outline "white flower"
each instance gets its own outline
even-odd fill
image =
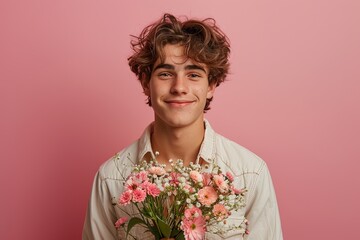
[[[183,177],[179,177],[178,179],[180,183],[185,183],[186,181],[187,180]]]

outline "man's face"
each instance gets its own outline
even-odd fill
[[[206,65],[201,63],[196,62],[184,55],[184,46],[167,44],[163,49],[164,59],[163,64],[159,59],[155,62],[150,81],[147,85],[143,85],[145,94],[150,97],[155,116],[155,121],[173,127],[184,127],[203,120],[203,111],[206,103],[206,99],[212,97],[216,86],[209,86],[208,79],[208,69]]]

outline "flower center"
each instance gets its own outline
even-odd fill
[[[196,225],[193,223],[191,226],[192,231],[193,230],[196,229]]]

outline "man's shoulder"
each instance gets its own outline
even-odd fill
[[[125,176],[129,175],[126,173],[129,171],[136,161],[136,159],[138,152],[138,141],[136,141],[124,148],[106,161],[100,166],[99,171],[100,177],[106,179],[123,180]]]
[[[216,133],[217,157],[222,160],[224,164],[225,164],[232,170],[234,174],[239,175],[248,173],[259,174],[266,165],[265,161],[253,152],[250,150],[232,140],[229,139],[221,135]]]

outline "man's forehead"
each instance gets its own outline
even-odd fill
[[[174,62],[167,63],[169,62],[165,60],[164,62],[158,61],[155,64],[152,71],[154,72],[155,71],[158,69],[174,70],[178,69],[191,70],[200,70],[207,74],[208,72],[208,67],[204,64],[199,63],[190,59],[189,59],[184,63],[172,63]]]
[[[191,58],[186,54],[185,47],[179,44],[167,44],[159,51],[161,51],[159,55],[160,55],[156,61],[154,65],[154,69],[157,65],[161,64],[180,65],[195,65],[200,66],[207,69],[207,65],[204,63],[198,62]]]

